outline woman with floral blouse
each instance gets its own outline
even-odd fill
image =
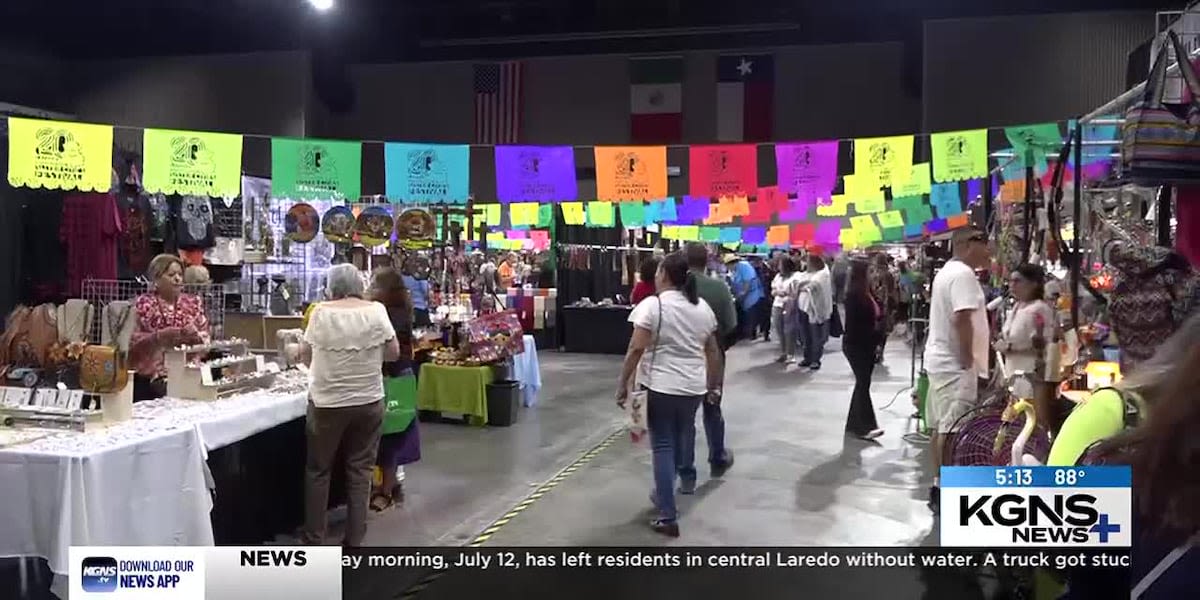
[[[152,283],[152,291],[138,296],[134,303],[137,319],[130,350],[130,361],[136,372],[134,379],[134,402],[164,397],[166,390],[164,354],[166,349],[184,344],[207,343],[210,339],[209,322],[199,297],[182,293],[185,264],[178,256],[161,254],[151,260],[148,275]]]

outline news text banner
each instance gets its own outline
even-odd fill
[[[931,592],[968,594],[979,586],[979,577],[1038,568],[1061,570],[1071,568],[1128,569],[1128,549],[988,549],[923,547],[907,548],[801,547],[779,548],[384,548],[345,550],[343,554],[343,592],[346,599],[386,597],[405,598],[467,598],[487,588],[489,599],[502,598],[560,597],[568,593],[595,593],[601,590],[610,597],[634,597],[649,589],[670,590],[670,597],[707,597],[717,592],[757,598],[794,598],[796,589],[805,589],[807,597],[864,597],[886,588],[890,598],[920,598]]]

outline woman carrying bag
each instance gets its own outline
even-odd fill
[[[382,369],[385,397],[385,408],[370,507],[377,512],[384,511],[403,499],[403,466],[420,460],[420,444],[416,411],[416,380],[412,368],[412,340],[413,306],[402,276],[392,267],[382,267],[375,272],[371,289],[371,298],[385,306],[400,346],[399,360],[382,363]]]

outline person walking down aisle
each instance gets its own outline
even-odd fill
[[[617,392],[617,402],[623,409],[628,402],[635,369],[639,388],[647,394],[647,422],[650,436],[655,487],[650,499],[661,515],[649,524],[654,531],[672,537],[679,537],[678,513],[673,488],[678,476],[681,494],[694,492],[697,474],[694,464],[695,442],[695,414],[701,403],[720,405],[723,369],[717,337],[718,322],[711,309],[698,295],[696,275],[688,271],[686,260],[678,253],[664,258],[657,275],[658,298],[637,305],[630,316],[634,331],[625,359]]]
[[[411,300],[413,317],[411,326],[418,327],[427,327],[431,325],[429,309],[431,294],[431,284],[428,278],[420,279],[407,274],[402,276],[404,286],[407,290]]]
[[[880,332],[876,325],[883,309],[881,305],[871,294],[868,279],[868,263],[861,261],[852,261],[850,267],[845,299],[846,318],[843,339],[843,351],[855,377],[855,383],[852,394],[845,429],[847,433],[864,440],[873,440],[883,435],[884,431],[878,427],[870,390],[871,381],[876,362],[875,357]]]
[[[635,306],[646,298],[655,294],[655,280],[659,264],[661,259],[654,256],[644,258],[639,267],[639,280],[632,289],[630,301]]]
[[[370,505],[373,510],[382,511],[403,500],[404,465],[420,461],[420,440],[416,412],[415,379],[413,375],[412,333],[415,310],[402,276],[392,267],[384,267],[375,271],[370,292],[371,299],[384,305],[398,342],[399,354],[397,360],[383,363],[382,368],[386,405],[376,463],[380,472],[378,488],[373,490]]]
[[[704,245],[697,243],[689,243],[684,250],[688,268],[695,280],[696,288],[700,298],[704,300],[715,314],[718,322],[718,339],[723,367],[726,351],[736,343],[738,324],[733,297],[728,286],[721,281],[704,274],[708,259],[708,250]],[[720,477],[733,466],[734,459],[733,452],[725,447],[725,423],[720,403],[705,402],[702,407],[703,411],[703,420],[709,452],[710,469],[713,477]],[[685,494],[693,492],[684,487]]]
[[[834,307],[831,276],[821,256],[816,254],[809,254],[807,260],[808,269],[806,275],[803,293],[808,295],[804,303],[806,315],[804,320],[805,328],[800,333],[804,350],[804,357],[800,365],[815,371],[820,369],[825,345],[829,337],[829,324]]]
[[[940,480],[938,472],[943,463],[943,452],[960,417],[976,406],[980,379],[988,376],[989,332],[983,291],[974,271],[990,266],[990,252],[985,234],[977,229],[969,228],[955,231],[952,240],[953,258],[936,274],[932,286],[929,331],[924,357],[929,383],[927,399],[927,419],[933,429],[931,440],[931,457],[934,482],[929,494],[929,507],[937,514],[940,510]]]
[[[879,302],[883,310],[882,323],[882,334],[879,340],[876,355],[876,362],[882,364],[886,344],[889,336],[894,326],[895,307],[897,291],[896,280],[889,267],[887,254],[880,253],[873,256],[869,270],[869,276],[872,296]]]
[[[399,360],[400,349],[396,334],[384,305],[363,299],[364,291],[358,270],[352,264],[338,264],[327,271],[326,299],[311,312],[302,347],[303,360],[309,364],[309,401],[306,418],[307,448],[305,498],[305,522],[300,540],[307,544],[322,544],[324,540],[331,470],[340,448],[346,481],[347,511],[344,546],[360,546],[365,534],[372,473],[376,460],[384,412],[384,393],[381,363]]]
[[[752,262],[764,292],[763,298],[759,302],[759,313],[756,319],[757,329],[754,333],[756,338],[760,333],[763,337],[763,341],[769,342],[773,324],[772,318],[773,298],[766,294],[771,288],[771,284],[776,274],[770,260],[764,260],[759,257],[755,257]]]
[[[756,271],[751,265],[736,254],[730,254],[725,258],[725,262],[731,274],[731,287],[738,306],[738,316],[739,338],[744,339],[752,339],[756,328],[758,303],[764,298],[761,282]]]
[[[786,255],[782,255],[777,258],[779,272],[772,281],[770,286],[773,299],[771,320],[780,345],[780,355],[776,362],[786,364],[793,360],[796,352],[797,334],[796,305],[799,281],[792,258]]]

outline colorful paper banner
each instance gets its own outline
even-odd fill
[[[769,228],[766,234],[766,243],[773,246],[785,246],[789,244],[790,240],[790,227],[787,225],[776,225]]]
[[[781,192],[811,199],[825,196],[831,193],[837,182],[839,141],[820,141],[788,144],[775,144],[778,179],[778,187]]]
[[[765,227],[744,227],[742,230],[742,241],[747,244],[765,244],[767,232]]]
[[[554,213],[554,205],[550,204],[540,204],[538,210],[537,227],[549,227],[553,225]]]
[[[109,125],[27,119],[10,117],[8,121],[8,181],[11,186],[63,190],[76,190],[88,192],[107,192],[112,186],[113,127]]]
[[[143,186],[147,192],[156,193],[232,198],[241,195],[241,175],[243,140],[241,135],[233,134],[156,129],[145,129],[143,136],[144,163]]]
[[[587,202],[587,225],[590,227],[612,227],[615,223],[614,209],[612,202],[600,201]]]
[[[357,142],[295,138],[271,138],[271,190],[274,197],[301,200],[347,199],[356,203],[361,195],[361,142]]]
[[[706,227],[699,227],[699,235],[700,241],[707,242],[718,242],[720,239],[720,235],[721,229],[717,227]]]
[[[585,221],[584,203],[580,202],[565,202],[560,205],[562,209],[564,222],[567,225],[583,225]]]
[[[470,193],[470,151],[467,145],[414,144],[409,143],[386,143],[385,151],[386,195],[391,199],[407,202],[429,202],[459,204],[466,203]]]
[[[678,222],[683,223],[696,223],[704,221],[710,217],[711,203],[707,197],[699,197],[685,196],[678,208]]]
[[[515,226],[522,225],[536,225],[538,221],[540,204],[533,202],[522,202],[520,203],[514,203],[509,205],[510,221],[511,225]]]
[[[882,228],[882,237],[884,242],[894,242],[903,240],[904,236],[904,230],[903,226],[898,228]]]
[[[818,203],[816,211],[818,216],[825,216],[829,217],[838,216],[845,216],[848,212],[848,198],[844,195],[832,195],[827,204]]]
[[[501,206],[497,204],[483,205],[485,216],[485,222],[488,227],[499,227],[502,223],[502,215]]]
[[[988,138],[986,129],[931,133],[931,153],[933,161],[933,178],[939,182],[947,182],[986,177],[988,173]]]
[[[572,201],[578,198],[578,191],[573,148],[569,146],[496,146],[494,152],[497,188],[497,196],[501,202],[535,201],[544,202]]]
[[[667,197],[667,166],[665,146],[598,146],[594,148],[597,184],[597,197],[601,200],[646,200]]]
[[[530,233],[530,237],[534,250],[545,250],[549,248],[550,244],[549,232],[541,230],[532,230]]]
[[[711,197],[748,194],[757,189],[757,146],[750,144],[733,145],[691,146],[689,150],[689,190],[692,195]]]
[[[653,200],[646,203],[646,210],[645,219],[647,224],[656,223],[673,223],[678,220],[678,216],[676,206],[675,198],[667,198],[660,200]]]
[[[1057,123],[1042,123],[1010,127],[1005,128],[1005,135],[1013,147],[1017,162],[1026,167],[1031,166],[1046,165],[1045,154],[1056,151],[1063,145],[1063,140]]]
[[[854,173],[874,179],[878,187],[890,187],[904,182],[911,176],[913,151],[913,135],[854,139]]]
[[[699,241],[699,227],[694,225],[678,226],[679,239],[683,241]]]
[[[913,165],[909,179],[905,182],[893,185],[892,193],[894,197],[912,196],[929,194],[931,187],[930,163],[919,163]]]
[[[742,240],[742,228],[738,227],[725,227],[720,229],[719,240],[722,243],[740,243]]]
[[[856,248],[860,246],[860,242],[858,238],[858,231],[852,228],[844,228],[840,230],[839,242],[843,248]]]
[[[958,182],[950,183],[935,184],[932,188],[930,196],[930,203],[936,212],[938,217],[943,218],[947,216],[961,213],[963,210],[962,202],[960,196],[960,187]]]
[[[717,203],[710,205],[709,217],[704,220],[704,224],[728,224],[733,222],[735,216],[734,212],[735,208],[732,202],[732,198],[725,197],[720,199]]]
[[[919,196],[895,198],[892,203],[893,209],[900,210],[904,212],[904,220],[906,227],[921,225],[933,219],[931,210],[925,203],[923,198]]]
[[[813,198],[803,197],[798,197],[787,201],[786,208],[778,212],[780,222],[787,223],[807,220],[812,209],[814,202]]]
[[[901,210],[884,211],[876,216],[880,225],[884,229],[903,228],[905,224]]]
[[[618,204],[619,212],[622,225],[625,228],[638,228],[642,227],[646,224],[645,217],[645,206],[642,201],[626,201]]]
[[[800,246],[804,246],[814,241],[816,230],[816,226],[811,223],[798,223],[791,226],[790,236],[790,240],[793,245]]]
[[[822,219],[817,222],[817,228],[814,237],[814,241],[823,246],[827,246],[839,243],[841,224],[841,219]]]

